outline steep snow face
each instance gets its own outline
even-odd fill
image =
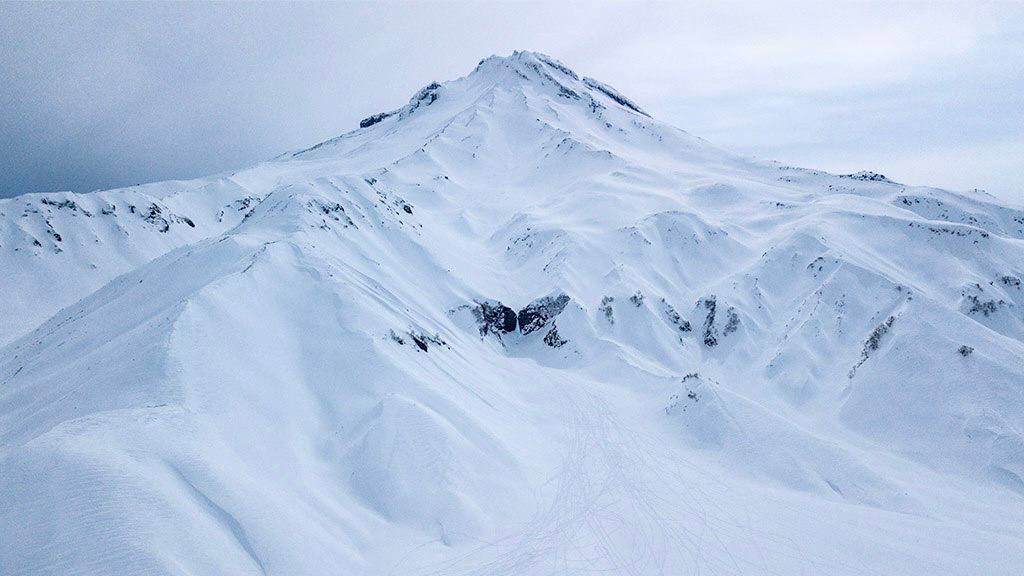
[[[0,201],[0,449],[0,571],[13,574],[142,573],[318,574],[783,573],[1016,574],[1024,563],[1024,212],[982,198],[902,185],[870,172],[841,175],[744,160],[650,117],[630,98],[542,54],[487,58],[466,78],[428,85],[401,108],[369,117],[354,132],[234,174],[85,194],[36,194]]]

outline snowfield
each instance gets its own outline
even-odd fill
[[[903,185],[871,172],[840,175],[741,158],[650,117],[628,97],[539,53],[487,58],[467,77],[425,87],[402,108],[367,118],[354,132],[236,173],[84,194],[30,194],[0,201],[0,567],[0,574],[524,575],[591,574],[1017,575],[1024,569],[1024,214],[985,195]]]

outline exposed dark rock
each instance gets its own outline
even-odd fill
[[[957,226],[959,227],[936,226],[914,222],[909,222],[907,227],[916,228],[921,228],[926,229],[933,234],[938,235],[947,235],[959,237],[972,237],[977,235],[984,239],[990,238],[990,234],[986,231],[971,227]],[[978,240],[974,240],[974,243],[978,243]]]
[[[613,311],[612,302],[614,302],[614,297],[608,296],[604,296],[601,301],[601,305],[598,309],[602,312],[609,323],[614,324],[614,315]]]
[[[894,323],[896,317],[890,316],[884,323],[877,326],[865,343],[865,351],[869,350],[873,351],[878,349],[882,338],[887,333]]]
[[[858,368],[867,361],[873,351],[877,351],[884,336],[889,332],[895,321],[895,316],[889,316],[886,321],[876,327],[869,336],[865,342],[861,353],[861,357],[857,364],[852,367],[848,375],[849,378],[853,378]]]
[[[73,211],[80,211],[87,216],[93,216],[89,212],[81,208],[72,200],[67,200],[57,201],[47,198],[43,198],[39,201],[43,204],[54,207],[59,210],[66,209]]]
[[[700,402],[700,396],[694,388],[687,386],[685,388],[685,401],[681,394],[673,394],[669,399],[669,403],[665,408],[666,413],[669,414],[676,410],[684,412],[692,405]],[[698,373],[691,373],[686,375],[681,379],[681,383],[685,384],[689,381],[694,381],[693,386],[698,389],[703,383],[703,381]]]
[[[358,228],[352,219],[348,216],[344,207],[340,204],[336,202],[332,203],[326,203],[316,199],[312,199],[307,202],[307,208],[314,213],[320,213],[324,218],[323,224],[319,227],[323,229],[330,229],[326,222],[327,218],[333,221],[342,223],[344,227],[352,226]]]
[[[629,297],[629,301],[636,307],[642,306],[644,300],[644,296],[640,290],[637,290],[636,293]]]
[[[643,111],[640,107],[618,92],[609,86],[591,78],[584,77],[583,82],[586,86],[600,92],[618,104],[642,115],[650,117],[647,113]]]
[[[151,202],[151,204],[147,211],[143,216],[143,220],[157,226],[160,232],[165,233],[169,230],[169,223],[166,218],[164,218],[162,210],[157,204]]]
[[[711,295],[698,302],[698,308],[702,302],[704,307],[707,311],[707,313],[703,327],[703,341],[706,347],[711,347],[717,346],[718,342],[717,334],[717,330],[715,326],[715,318],[717,306],[716,295]]]
[[[722,333],[724,337],[736,331],[739,325],[740,320],[738,315],[736,312],[734,307],[729,307],[726,313],[727,317],[727,321]]]
[[[838,177],[862,181],[889,182],[893,182],[883,175],[872,171],[861,171],[856,173],[841,175]]]
[[[429,351],[428,350],[428,345],[426,340],[420,335],[414,333],[410,333],[410,336],[419,349],[425,352]]]
[[[165,212],[163,208],[155,203],[151,203],[145,212],[142,213],[143,220],[151,224],[155,225],[160,232],[164,233],[168,232],[172,223],[183,223],[194,228],[195,224],[190,218],[174,214],[169,212]],[[129,210],[135,214],[135,206],[129,205]],[[110,211],[113,212],[112,206]]]
[[[47,227],[46,232],[57,242],[62,242],[62,236],[53,228],[52,224],[49,219],[45,219],[45,223]]]
[[[1005,301],[1001,299],[997,300],[992,300],[982,301],[975,295],[969,295],[965,297],[970,304],[966,311],[969,314],[975,314],[980,313],[987,317],[997,312],[1000,306],[1005,305]]]
[[[966,357],[972,354],[975,348],[965,345],[961,345],[958,349],[958,353],[965,357]]]
[[[559,85],[559,90],[558,94],[559,96],[567,99],[580,100],[581,96],[576,92],[564,86]]]
[[[579,80],[578,75],[573,71],[564,65],[546,56],[537,53],[536,56],[540,61],[549,66],[576,80]]]
[[[360,128],[366,128],[373,125],[378,123],[387,118],[391,116],[394,113],[386,112],[375,114],[360,121]]]
[[[560,314],[571,299],[565,294],[561,294],[556,297],[547,296],[536,300],[518,312],[518,323],[520,330],[524,335],[543,328],[549,320]]]
[[[409,330],[407,333],[417,347],[424,352],[427,352],[429,348],[429,344],[450,348],[446,342],[437,334],[432,336],[427,334],[421,333],[415,330]]]
[[[808,271],[809,269],[817,278],[817,274],[823,271],[825,265],[827,265],[826,259],[822,256],[819,256],[807,266]],[[838,263],[838,261],[833,259],[833,263]]]
[[[722,315],[719,311],[716,295],[712,294],[697,301],[698,311],[702,306],[706,315],[703,324],[702,342],[708,347],[716,347],[719,343],[719,338],[727,336],[739,328],[740,319],[734,307],[728,307],[724,313],[725,321],[723,327],[719,327],[720,322],[718,318]]]
[[[671,323],[677,327],[682,332],[689,332],[693,330],[689,321],[682,319],[675,309],[663,297],[660,300],[662,304],[664,313],[669,321]]]
[[[436,82],[432,82],[416,93],[413,98],[416,101],[424,102],[425,105],[429,105],[438,99],[438,90],[442,87]]]
[[[561,338],[553,322],[551,328],[543,338],[544,343],[553,348],[559,348],[568,342],[568,340]]]
[[[238,211],[244,211],[249,209],[262,202],[266,197],[252,196],[248,196],[234,201]]]
[[[517,315],[515,311],[499,302],[495,301],[485,301],[478,303],[476,307],[472,308],[473,314],[477,322],[481,336],[491,333],[499,335],[512,332],[517,328]]]
[[[1007,275],[1005,275],[1000,278],[1000,280],[1003,284],[1010,287],[1014,287],[1020,289],[1021,285],[1021,281],[1018,277]]]

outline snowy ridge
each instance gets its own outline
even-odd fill
[[[1024,561],[1024,212],[984,198],[904,185],[870,172],[842,175],[745,160],[650,117],[626,96],[542,54],[486,58],[466,78],[428,85],[402,108],[370,117],[348,134],[231,175],[84,194],[31,194],[0,202],[0,289],[0,406],[0,566],[11,573],[452,574],[866,574],[1015,574]]]

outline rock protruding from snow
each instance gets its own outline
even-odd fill
[[[557,327],[553,322],[551,327],[544,337],[543,342],[547,345],[553,348],[559,348],[568,343],[567,339],[561,337],[557,329]]]
[[[582,82],[590,88],[596,90],[618,104],[643,116],[650,117],[650,115],[645,112],[635,103],[610,86],[589,77],[585,77]]]
[[[359,126],[361,128],[366,128],[378,123],[391,116],[393,114],[390,112],[384,112],[380,113],[374,114],[360,121]]]
[[[513,309],[497,301],[484,301],[479,303],[472,310],[482,336],[489,334],[501,335],[515,331],[517,326],[517,314]]]
[[[518,322],[521,333],[525,335],[541,329],[547,325],[549,321],[562,312],[571,299],[563,293],[556,296],[547,296],[534,301],[518,312]]]
[[[886,320],[878,325],[874,329],[864,342],[859,360],[851,369],[848,374],[849,379],[854,378],[858,369],[870,358],[872,354],[880,348],[883,339],[893,326],[896,320],[895,316],[890,315]]]
[[[850,179],[869,182],[881,182],[892,183],[894,182],[882,174],[871,171],[860,171],[855,173],[839,175],[840,177]]]
[[[702,308],[706,316],[703,324],[702,341],[706,347],[711,348],[719,345],[719,338],[726,336],[736,331],[739,327],[740,320],[735,308],[730,306],[725,311],[723,315],[720,311],[717,297],[712,294],[699,300],[697,304],[698,313]],[[724,322],[721,320],[724,315]]]

